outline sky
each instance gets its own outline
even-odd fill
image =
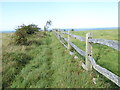
[[[113,27],[118,27],[118,2],[112,1],[110,2],[106,1],[102,2],[87,2],[89,1],[83,2],[73,2],[75,1],[70,2],[66,1],[67,2],[54,2],[56,1],[51,2],[45,1],[47,2],[0,2],[0,30],[15,30],[19,25],[26,24],[24,25],[32,24],[32,23],[37,25],[42,28],[43,28],[47,21],[50,20],[52,21],[52,25],[51,28],[88,28]]]

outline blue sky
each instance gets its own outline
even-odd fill
[[[27,25],[32,23],[36,24],[40,27],[43,28],[47,20],[52,20],[52,24],[51,28],[89,28],[108,27],[117,27],[118,25],[118,3],[116,2],[1,2],[0,5],[0,18],[2,22],[1,23],[0,30],[14,30],[18,26],[22,24],[26,24]]]

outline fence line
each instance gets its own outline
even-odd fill
[[[54,33],[58,39],[63,45],[65,48],[69,48],[60,40],[59,34]]]
[[[108,46],[117,50],[120,51],[119,45],[120,47],[120,41],[109,40],[103,39],[89,39],[89,42],[101,44]],[[85,41],[87,39],[85,38],[77,35],[71,34],[70,35],[70,36],[80,40],[81,41]],[[68,36],[68,33],[64,32],[63,33],[63,34],[67,34]]]
[[[67,50],[69,48],[63,43],[64,42],[60,40],[59,35],[58,35],[55,33],[54,33],[58,39],[63,45]],[[69,52],[70,55],[74,55],[74,53],[70,51]],[[63,37],[62,34],[61,37]]]
[[[88,60],[89,59],[91,63],[93,68],[101,74],[103,75],[113,82],[120,87],[120,83],[119,80],[120,82],[120,77],[118,76],[106,69],[97,64],[96,63],[93,57],[92,56],[88,56]],[[71,42],[69,40],[69,43],[80,55],[85,56],[86,56],[86,52],[82,50],[75,45]],[[58,36],[57,32],[54,32],[59,41],[65,46],[65,44],[59,39],[61,38],[67,42],[68,44],[68,39],[63,37],[61,34],[60,36],[60,32]],[[82,62],[82,66],[85,70],[87,68],[85,64],[83,63]],[[66,47],[67,49],[67,46]]]

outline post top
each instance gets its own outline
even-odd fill
[[[92,37],[92,33],[90,33],[92,32],[88,33],[87,32],[86,37]]]

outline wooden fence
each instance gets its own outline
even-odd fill
[[[118,76],[106,69],[97,64],[93,57],[92,56],[92,45],[90,44],[94,43],[98,43],[101,44],[106,45],[115,49],[119,51],[120,51],[120,48],[117,47],[120,45],[120,42],[118,41],[109,40],[101,39],[93,39],[92,37],[92,33],[88,33],[86,34],[86,38],[79,36],[71,34],[68,32],[69,33],[64,32],[63,31],[61,35],[60,32],[58,32],[54,31],[54,33],[58,39],[64,46],[65,47],[69,50],[70,46],[75,49],[78,53],[86,58],[85,62],[86,60],[85,64],[83,63],[82,62],[82,66],[85,70],[89,71],[93,69],[92,68],[99,72],[99,73],[103,75],[113,82],[120,87],[120,77]],[[86,41],[86,51],[84,51],[79,48],[69,40],[69,36],[73,37],[80,40],[81,41]],[[68,39],[63,37],[64,34],[67,34],[68,35]],[[67,42],[68,44],[69,45],[65,45],[65,43],[63,42]],[[72,54],[73,54],[71,51],[69,52]]]

